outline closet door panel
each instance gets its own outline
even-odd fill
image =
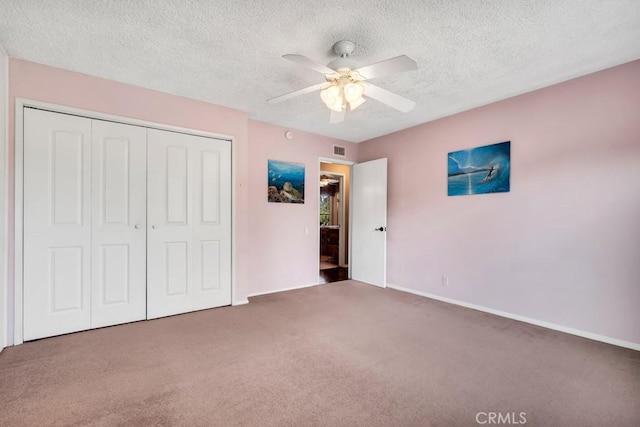
[[[91,321],[90,292],[91,256],[91,121],[83,118],[31,109],[24,109],[24,249],[23,266],[24,300],[24,339],[29,340],[88,329]]]
[[[188,178],[188,158],[189,150],[187,146],[169,145],[165,147],[164,159],[166,164],[165,168],[166,178],[166,189],[165,187],[166,199],[163,204],[166,208],[166,222],[175,225],[187,226],[188,204],[189,199],[188,192],[189,179]]]
[[[147,318],[153,318],[192,311],[192,276],[191,225],[189,218],[192,214],[190,205],[191,193],[189,174],[189,156],[190,152],[189,139],[178,133],[148,129],[148,244],[147,251],[148,261]]]
[[[93,120],[92,125],[92,268],[92,328],[146,319],[146,147],[147,129],[140,127],[97,120]]]
[[[195,252],[194,279],[194,309],[203,309],[231,304],[231,150],[230,143],[226,141],[195,137],[198,142],[198,149],[193,151],[193,179],[195,188],[194,197],[193,243]]]
[[[152,318],[231,304],[231,151],[229,142],[215,139],[149,129],[148,172],[148,210],[149,214],[148,259],[148,317]]]

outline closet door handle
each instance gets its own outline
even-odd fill
[[[139,224],[135,224],[134,228],[136,229],[140,229],[141,227],[141,225]]]
[[[151,227],[152,229],[156,229],[159,228],[155,225],[152,225]]]

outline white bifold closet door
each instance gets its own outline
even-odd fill
[[[92,285],[91,328],[146,319],[146,148],[147,128],[97,120],[92,120],[92,247],[91,251],[92,265]]]
[[[24,113],[24,252],[23,260],[24,306],[24,339],[28,340],[136,320],[145,319],[145,256],[146,129],[138,127],[25,108]]]
[[[153,318],[231,304],[231,232],[231,145],[226,141],[179,133],[148,129],[148,238],[147,317]]]
[[[24,341],[105,326],[231,304],[231,144],[227,141],[24,108],[24,190],[23,279]]]

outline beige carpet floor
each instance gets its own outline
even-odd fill
[[[498,412],[522,424],[521,412],[530,426],[640,426],[640,353],[388,289],[381,289],[352,281],[346,281],[252,298],[249,305],[216,309],[56,337],[5,349],[0,355],[0,426],[91,425],[127,425],[360,426],[472,426]]]

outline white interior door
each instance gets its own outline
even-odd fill
[[[146,148],[147,128],[97,120],[92,120],[92,251],[91,327],[93,328],[146,319]]]
[[[91,257],[91,121],[87,119],[31,109],[24,109],[24,250],[23,274],[24,292],[24,339],[28,340],[88,329],[91,323],[90,285]]]
[[[172,132],[148,129],[148,260],[147,317],[153,318],[231,304],[231,157],[230,142]]]
[[[24,225],[23,263],[24,309],[23,340],[29,340],[110,325],[231,304],[231,143],[227,141],[115,123],[27,108],[24,112]]]
[[[387,159],[383,158],[359,164],[353,166],[351,201],[352,218],[351,227],[352,231],[351,256],[351,275],[352,279],[382,287],[386,287],[386,238],[387,204]]]

